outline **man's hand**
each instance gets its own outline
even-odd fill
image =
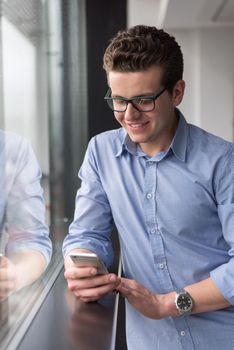
[[[46,262],[44,256],[40,252],[32,250],[31,251],[26,251],[14,252],[8,259],[5,255],[0,257],[0,300],[2,300],[9,296],[11,292],[16,291],[34,282],[38,278],[39,278],[44,271],[46,266]]]
[[[7,257],[3,256],[0,261],[0,300],[2,300],[8,297],[10,293],[16,289],[17,281],[17,269],[16,267]]]
[[[178,312],[174,304],[175,294],[174,292],[166,294],[159,294],[153,293],[149,290],[134,280],[126,279],[121,277],[121,283],[115,289],[120,292],[122,296],[124,296],[132,306],[145,316],[154,319],[160,319],[169,316],[178,316]]]
[[[97,269],[93,267],[79,267],[75,265],[72,261],[68,255],[65,259],[65,271],[64,275],[67,280],[69,290],[81,301],[86,302],[97,301],[105,295],[115,290],[120,282],[120,278],[113,274],[98,275]],[[76,249],[70,253],[85,252],[90,252],[89,250],[81,249]]]
[[[116,287],[116,291],[120,292],[121,295],[126,298],[133,307],[145,316],[154,319],[160,319],[171,316],[174,317],[181,316],[175,305],[176,292],[174,291],[164,294],[157,294],[152,292],[136,281],[124,278],[121,278],[121,283]],[[192,297],[195,302],[192,311],[193,314],[204,312],[209,312],[229,307],[231,304],[223,296],[210,277],[202,281],[186,286],[184,287]]]

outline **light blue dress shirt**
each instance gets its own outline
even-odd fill
[[[205,279],[210,276],[225,298],[233,305],[234,299],[234,145],[199,128],[187,123],[181,113],[177,109],[179,120],[177,131],[168,150],[150,158],[142,152],[138,145],[132,142],[122,128],[100,134],[91,140],[79,175],[82,181],[82,185],[77,194],[74,220],[70,227],[70,231],[64,242],[64,255],[68,254],[71,249],[81,247],[95,251],[107,265],[111,264],[113,251],[109,237],[114,222],[118,230],[122,255],[124,277],[136,280],[152,291],[158,293],[166,293]],[[126,327],[128,350],[234,350],[234,306],[213,312],[154,320],[144,317],[126,301]]]
[[[1,253],[8,255],[16,251],[35,250],[43,254],[48,265],[52,254],[52,245],[49,236],[48,227],[45,222],[45,206],[43,196],[43,191],[40,185],[41,171],[32,149],[28,141],[17,134],[6,132],[0,130],[0,227],[1,231],[0,236],[0,241]]]

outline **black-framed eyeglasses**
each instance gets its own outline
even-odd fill
[[[111,89],[108,89],[108,90],[104,98],[111,109],[116,112],[125,112],[127,109],[128,103],[131,103],[136,110],[140,112],[149,112],[155,109],[155,102],[158,97],[168,88],[164,87],[160,92],[154,95],[148,96],[142,96],[134,97],[129,99],[122,97],[111,97]]]

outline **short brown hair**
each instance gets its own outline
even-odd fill
[[[161,83],[168,88],[172,89],[176,82],[182,78],[183,74],[183,56],[180,47],[173,36],[170,35],[163,30],[152,26],[138,25],[126,30],[119,31],[111,40],[104,54],[103,61],[103,67],[107,73],[111,71],[128,72],[132,72],[145,70],[154,65],[162,67],[163,71],[162,81]]]

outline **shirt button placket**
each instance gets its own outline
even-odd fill
[[[164,250],[162,237],[160,229],[158,225],[157,210],[157,196],[156,189],[157,191],[158,169],[158,162],[148,162],[147,165],[145,175],[145,199],[144,204],[145,214],[148,226],[148,231],[150,235],[150,241],[154,259],[155,267],[159,271],[154,278],[158,278],[156,283],[161,287],[162,292],[166,291],[166,290],[172,286],[169,283],[167,287],[168,272],[166,264],[165,254]]]

